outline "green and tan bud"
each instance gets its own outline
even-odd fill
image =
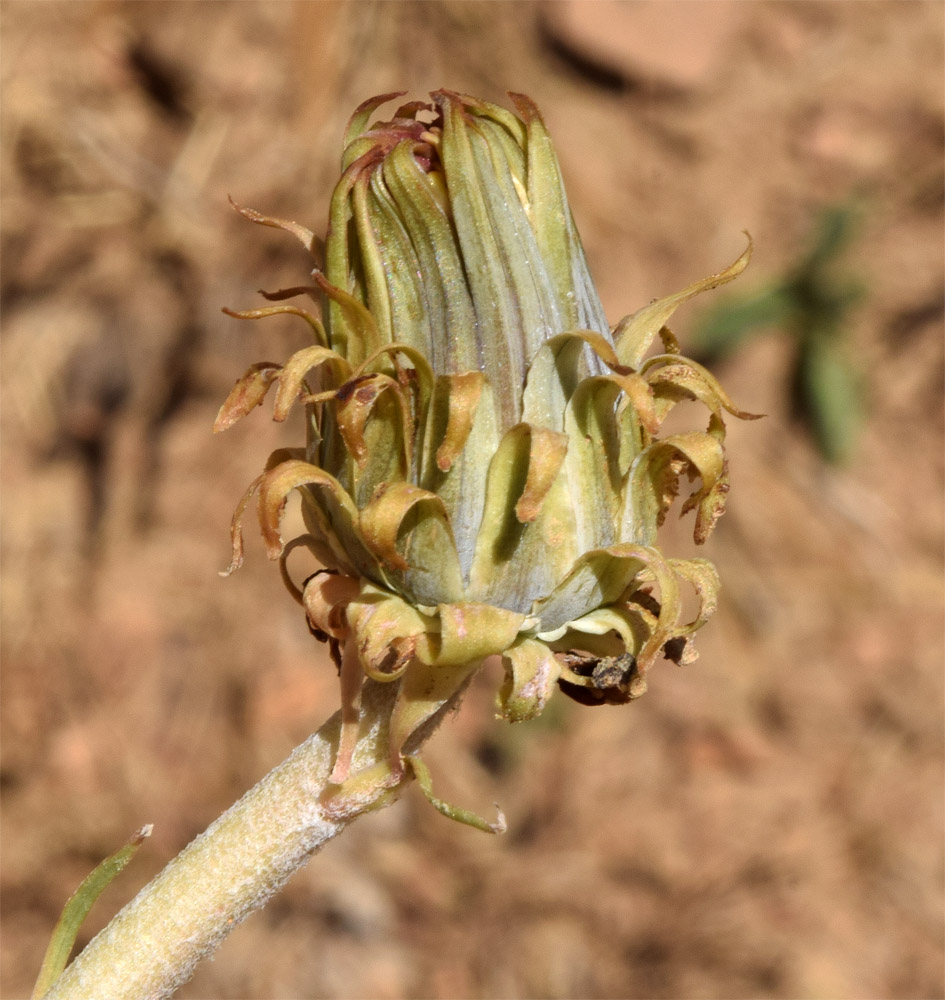
[[[512,722],[537,716],[556,686],[586,704],[623,703],[643,693],[647,671],[657,659],[694,660],[691,637],[714,611],[718,579],[709,561],[668,559],[657,546],[657,531],[685,479],[697,484],[681,509],[695,512],[695,541],[703,543],[723,510],[727,489],[723,412],[744,417],[705,368],[683,357],[666,324],[676,308],[695,294],[735,278],[748,263],[750,248],[727,269],[608,327],[567,202],[558,162],[539,112],[528,98],[511,94],[517,113],[465,96],[439,90],[431,103],[405,103],[388,122],[372,120],[389,95],[364,103],[349,122],[340,180],[333,194],[323,263],[309,291],[324,303],[322,319],[293,305],[280,305],[233,315],[250,318],[291,311],[307,320],[315,339],[283,365],[256,365],[240,380],[221,410],[216,427],[221,430],[259,404],[275,383],[275,419],[282,420],[296,401],[306,408],[308,439],[303,450],[275,453],[234,517],[234,569],[242,558],[241,518],[256,489],[262,530],[271,558],[305,545],[324,567],[299,591],[284,574],[317,635],[329,642],[340,671],[346,721],[333,779],[346,781],[356,735],[357,701],[364,676],[400,685],[391,725],[391,771],[399,774],[402,750],[412,733],[453,697],[487,656],[501,655],[507,668],[498,708]],[[698,400],[708,409],[708,428],[659,437],[664,417],[681,400]],[[308,534],[283,546],[280,515],[291,491],[300,491]],[[312,250],[313,234],[297,224],[240,210],[255,221],[288,229]],[[692,621],[680,621],[682,587],[694,589],[700,608]]]

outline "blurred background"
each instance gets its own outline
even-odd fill
[[[310,263],[290,236],[239,219],[226,197],[323,231],[347,115],[373,93],[451,87],[501,103],[510,88],[534,97],[555,137],[577,222],[612,321],[729,263],[751,231],[757,254],[745,277],[681,311],[673,325],[685,352],[709,360],[738,404],[766,420],[730,426],[731,505],[704,553],[721,569],[724,596],[691,667],[659,666],[642,701],[593,711],[559,697],[541,720],[513,728],[492,718],[497,673],[485,673],[427,751],[438,795],[486,813],[497,799],[511,822],[500,839],[445,821],[412,789],[396,807],[358,822],[233,935],[179,995],[192,998],[619,997],[925,998],[943,996],[943,6],[936,2],[464,3],[47,2],[2,5],[2,738],[2,996],[26,996],[61,906],[85,874],[146,821],[155,834],[92,912],[82,942],[189,840],[336,709],[336,676],[254,537],[242,571],[224,581],[230,512],[272,448],[299,440],[299,425],[274,426],[262,409],[220,438],[209,432],[220,401],[250,362],[282,359],[306,342],[298,320],[239,323],[219,311],[262,304],[255,291],[303,283]],[[693,555],[689,520],[667,526],[670,554]]]

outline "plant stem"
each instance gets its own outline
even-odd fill
[[[92,940],[46,995],[45,1000],[155,1000],[168,997],[192,976],[196,964],[211,953],[237,924],[267,901],[310,857],[358,816],[394,802],[411,776],[409,767],[392,788],[388,757],[388,722],[399,683],[381,684],[367,681],[362,694],[360,736],[353,763],[356,774],[332,800],[323,800],[338,743],[340,712],[334,716],[191,843]],[[431,735],[442,716],[440,712],[419,738],[420,743]]]

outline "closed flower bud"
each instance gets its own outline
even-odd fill
[[[657,547],[657,531],[684,480],[696,484],[681,509],[695,512],[695,542],[703,543],[723,509],[727,491],[723,413],[744,417],[704,367],[682,356],[666,324],[676,308],[694,295],[736,277],[748,263],[750,248],[726,270],[639,310],[611,329],[606,321],[565,196],[560,168],[540,114],[528,97],[511,95],[517,114],[473,98],[439,90],[430,103],[405,103],[389,121],[372,121],[391,94],[364,103],[347,127],[341,177],[332,196],[324,259],[308,291],[323,302],[322,318],[290,304],[233,314],[249,318],[292,311],[307,321],[315,341],[281,365],[256,365],[239,381],[219,414],[221,430],[259,404],[274,384],[277,421],[297,402],[306,408],[308,437],[303,450],[275,453],[233,518],[234,568],[242,561],[241,519],[255,490],[263,536],[274,559],[304,544],[324,567],[298,592],[314,633],[329,643],[340,669],[344,726],[332,780],[346,780],[355,743],[358,699],[363,677],[401,685],[391,721],[391,771],[398,775],[405,741],[458,691],[487,656],[501,655],[507,674],[498,697],[500,713],[513,722],[537,716],[556,687],[587,704],[626,703],[645,691],[647,671],[657,659],[694,660],[691,638],[714,610],[719,579],[709,561],[669,559]],[[707,409],[707,428],[659,436],[666,414],[681,400],[699,400]],[[281,511],[291,491],[300,491],[308,534],[284,546],[280,534]],[[313,234],[297,224],[240,210],[255,221],[288,229],[312,250]],[[699,599],[694,620],[681,621],[681,589],[688,585]]]

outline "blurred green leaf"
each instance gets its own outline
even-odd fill
[[[812,337],[798,359],[797,383],[798,397],[821,452],[827,460],[833,463],[842,463],[851,456],[862,418],[863,407],[861,389],[844,345],[836,340]]]
[[[80,928],[92,906],[101,894],[132,858],[145,838],[151,835],[152,825],[147,825],[136,832],[123,847],[100,863],[67,901],[47,948],[41,969],[31,996],[33,1000],[40,1000],[52,987],[61,975],[66,966]]]
[[[773,288],[748,297],[730,299],[711,311],[706,318],[696,337],[696,350],[699,355],[716,360],[732,353],[756,331],[777,326],[785,322],[790,314],[792,307],[791,299],[783,289]]]
[[[728,296],[705,316],[695,338],[696,353],[707,362],[728,356],[754,335],[772,332],[788,333],[797,343],[794,384],[798,413],[827,462],[838,463],[851,457],[863,412],[862,389],[846,343],[851,311],[864,300],[867,286],[844,270],[843,254],[855,240],[862,212],[858,203],[851,201],[823,209],[816,219],[808,248],[780,279],[747,296]]]
[[[800,270],[815,274],[831,265],[855,239],[860,211],[854,203],[843,203],[839,205],[830,206],[822,210],[816,221],[812,246]]]

